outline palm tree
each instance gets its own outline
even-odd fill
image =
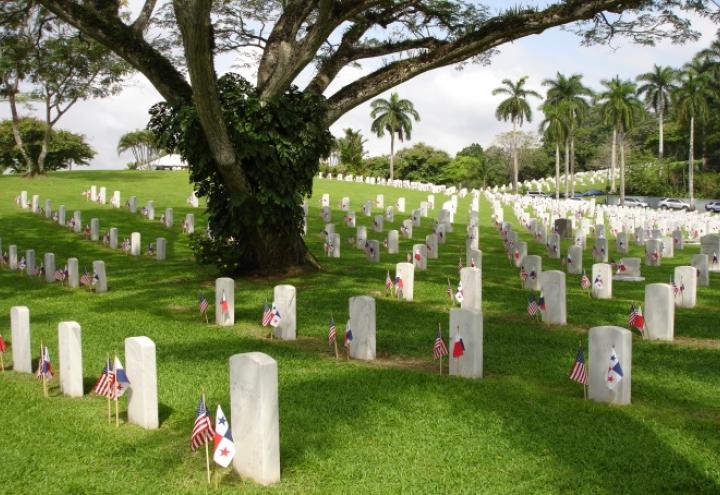
[[[508,79],[502,81],[503,86],[497,88],[492,91],[492,95],[508,95],[508,97],[500,103],[496,111],[496,119],[506,121],[510,120],[513,125],[512,157],[513,161],[513,192],[518,193],[518,167],[517,132],[517,126],[521,127],[524,121],[531,122],[532,118],[532,111],[528,103],[527,98],[531,96],[541,98],[537,92],[524,88],[529,76],[524,76],[515,83]]]
[[[654,65],[653,71],[638,75],[636,80],[640,82],[644,82],[638,89],[638,96],[644,96],[646,104],[654,110],[658,118],[659,128],[659,146],[658,155],[662,160],[664,153],[664,118],[665,112],[669,107],[671,93],[676,89],[676,82],[677,76],[676,71],[672,68],[667,66],[663,67]]]
[[[575,132],[588,111],[589,105],[585,97],[592,97],[593,92],[582,84],[582,75],[574,74],[568,77],[558,72],[555,79],[548,79],[543,81],[543,85],[548,87],[547,96],[547,102],[554,105],[558,105],[563,111],[565,117],[567,130],[565,148],[566,169],[565,174],[565,194],[574,193],[575,185],[574,177],[575,173]]]
[[[706,73],[699,73],[690,66],[686,66],[680,77],[680,85],[673,94],[673,102],[676,107],[678,117],[681,122],[689,125],[690,134],[689,139],[688,185],[691,208],[694,208],[695,201],[694,194],[694,154],[695,126],[696,120],[702,122],[706,119],[708,112],[708,100],[711,95],[708,79]]]
[[[123,134],[120,138],[117,147],[118,155],[128,151],[132,153],[135,160],[135,164],[137,168],[149,168],[149,163],[159,156],[160,152],[159,146],[155,137],[152,131],[145,129],[139,129]]]
[[[559,200],[560,184],[560,147],[562,143],[566,142],[568,132],[564,109],[559,105],[546,102],[542,108],[545,118],[540,125],[540,130],[544,133],[546,141],[555,143],[555,175],[556,189],[555,194],[556,200]]]
[[[620,205],[624,205],[625,195],[625,134],[633,128],[637,118],[641,113],[643,107],[641,101],[637,98],[636,86],[633,82],[620,80],[619,75],[611,80],[603,80],[602,84],[608,89],[598,96],[602,102],[601,111],[604,123],[613,125],[613,145],[611,161],[617,163],[615,158],[616,148],[619,148],[620,162]]]
[[[412,126],[412,121],[410,117],[414,117],[415,121],[420,121],[420,117],[413,104],[410,100],[400,98],[397,92],[392,92],[389,100],[378,98],[371,103],[372,110],[370,115],[373,120],[371,127],[371,131],[375,133],[379,137],[383,137],[386,131],[390,133],[391,142],[389,166],[390,166],[390,180],[394,180],[394,143],[396,134],[401,142],[411,138]]]

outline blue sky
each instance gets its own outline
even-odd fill
[[[693,26],[704,35],[700,41],[683,45],[662,43],[655,47],[641,47],[624,40],[617,41],[612,48],[607,46],[582,47],[577,36],[556,28],[502,47],[500,54],[494,57],[490,66],[469,66],[460,71],[450,67],[439,69],[422,75],[397,87],[394,91],[413,101],[422,119],[415,126],[411,141],[400,147],[421,141],[453,153],[474,142],[489,146],[497,134],[508,130],[508,124],[496,120],[493,113],[501,98],[492,96],[491,91],[505,78],[515,79],[529,75],[528,86],[543,94],[542,80],[554,77],[556,72],[584,74],[585,85],[598,89],[601,80],[618,75],[623,78],[633,78],[638,74],[650,70],[654,64],[680,66],[714,39],[717,27],[706,20],[696,19]],[[59,122],[61,127],[83,134],[98,153],[92,168],[122,168],[132,158],[128,155],[118,156],[115,150],[119,137],[127,131],[143,127],[147,124],[149,107],[161,98],[141,75],[132,77],[123,93],[110,98],[80,102]],[[368,141],[366,146],[371,154],[388,153],[389,138],[380,139],[370,134],[369,102],[347,113],[331,129],[336,136],[346,127],[360,130]],[[367,65],[361,69],[344,69],[337,80],[341,83],[356,79],[372,66]],[[538,112],[526,130],[535,130],[542,117]],[[486,1],[491,7],[506,7],[510,3],[497,0]],[[10,115],[4,102],[0,107],[0,118],[6,118]],[[227,70],[229,64],[225,60],[217,65],[220,71]],[[548,2],[526,2],[522,4],[542,5]],[[131,5],[137,4],[140,0],[131,0]]]

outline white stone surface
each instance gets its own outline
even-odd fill
[[[476,250],[469,250],[466,254],[466,266],[471,266],[474,264],[476,268],[482,269],[482,251]]]
[[[603,263],[597,263],[592,265],[591,288],[592,296],[597,299],[612,299],[612,283],[613,279],[612,274],[612,268],[609,264]]]
[[[130,251],[131,255],[136,256],[140,256],[141,252],[141,234],[138,232],[132,232],[131,235],[131,247]]]
[[[164,237],[160,237],[156,239],[156,261],[162,261],[166,260],[167,256],[167,241]]]
[[[523,260],[527,254],[527,243],[524,241],[515,241],[513,245],[513,260],[514,266],[519,268],[522,264]]]
[[[33,373],[32,366],[30,323],[30,318],[29,309],[25,306],[13,306],[10,310],[11,342],[11,348],[13,359],[13,370],[22,373]]]
[[[438,246],[439,246],[437,234],[431,233],[426,236],[427,255],[429,259],[439,259],[439,251]]]
[[[79,233],[81,232],[83,228],[82,221],[82,216],[80,211],[74,211],[73,216],[74,224],[73,228],[74,232]]]
[[[697,286],[698,272],[693,266],[679,266],[674,268],[674,279],[675,283],[680,289],[678,293],[675,297],[675,303],[678,307],[687,308],[693,308],[696,306],[697,292]]]
[[[395,254],[399,253],[399,232],[396,230],[389,230],[387,237],[387,248],[389,254]]]
[[[375,240],[367,240],[366,256],[367,260],[372,263],[376,263],[380,262],[380,245],[379,241]]]
[[[9,245],[8,250],[8,268],[11,270],[17,270],[18,266],[17,245]]]
[[[274,287],[273,296],[273,300],[281,316],[280,324],[274,328],[274,332],[275,336],[283,340],[296,340],[297,323],[296,318],[296,306],[297,302],[296,295],[296,288],[291,285],[278,285]]]
[[[413,259],[413,263],[416,270],[427,270],[427,246],[424,244],[414,244],[412,252]]]
[[[401,277],[403,281],[403,290],[400,299],[408,301],[413,301],[414,281],[414,266],[412,263],[402,262],[396,264],[395,275]]]
[[[172,228],[174,223],[174,219],[173,208],[166,208],[165,213],[165,227],[170,228]]]
[[[583,251],[581,247],[575,245],[571,245],[568,250],[568,255],[569,259],[567,263],[567,272],[570,274],[580,275],[583,271]]]
[[[669,284],[659,283],[646,285],[644,304],[644,314],[646,329],[646,337],[652,340],[659,340],[672,341],[674,338],[674,297],[672,288]]]
[[[542,272],[542,257],[535,255],[529,255],[525,257],[521,266],[521,271],[523,270],[527,273],[527,277],[524,283],[524,288],[528,290],[537,291],[541,290],[540,275]]]
[[[109,247],[112,249],[117,249],[118,247],[118,229],[114,227],[112,227],[109,231]]]
[[[28,249],[25,254],[26,264],[26,269],[25,271],[28,276],[35,276],[36,267],[36,263],[35,250],[33,249]]]
[[[482,378],[483,374],[483,320],[481,312],[467,309],[451,308],[449,319],[449,374],[470,378]],[[463,356],[458,358],[452,357],[454,344],[458,331],[463,342],[465,349]]]
[[[542,287],[546,310],[541,311],[542,321],[546,323],[558,325],[565,325],[567,320],[566,307],[566,280],[564,272],[556,270],[542,272],[540,276],[540,282]]]
[[[278,383],[278,363],[268,355],[258,352],[231,355],[229,362],[231,413],[231,425],[233,438],[236,446],[236,454],[233,460],[233,467],[240,476],[264,485],[269,485],[280,481],[280,449]]]
[[[106,269],[104,261],[97,260],[92,262],[94,277],[96,274],[97,278],[95,280],[94,288],[95,292],[100,293],[107,292],[108,288],[107,280]]]
[[[232,278],[222,277],[215,280],[215,320],[217,325],[224,326],[234,326],[235,309],[234,292],[235,284]],[[224,294],[228,302],[228,311],[223,313],[221,306],[221,301]]]
[[[698,277],[697,280],[697,286],[710,286],[709,277],[709,259],[708,255],[704,254],[697,254],[692,256],[691,265],[696,268]]]
[[[648,266],[661,266],[662,258],[662,241],[657,239],[650,239],[645,242],[645,264]]]
[[[125,346],[126,372],[130,385],[127,394],[128,421],[146,429],[157,429],[159,424],[157,380],[156,345],[150,338],[143,336],[125,338]]]
[[[100,237],[100,223],[98,218],[91,218],[90,223],[90,239],[93,241],[99,241]]]
[[[68,275],[67,279],[68,281],[68,287],[73,288],[79,288],[79,261],[76,257],[72,257],[67,259]]]
[[[82,348],[81,329],[79,323],[72,321],[59,322],[58,329],[58,335],[59,375],[60,387],[64,395],[72,397],[82,397],[84,393],[83,384]]]
[[[588,388],[588,397],[594,401],[623,405],[631,404],[632,364],[632,335],[629,330],[615,326],[592,327],[589,332]],[[623,378],[612,390],[607,385],[608,369],[613,347],[623,372]]]
[[[55,255],[52,253],[45,253],[44,255],[45,281],[48,283],[52,283],[55,281],[54,276],[55,270],[56,272]]]
[[[352,329],[353,339],[350,346],[350,357],[362,360],[374,360],[376,356],[376,310],[375,301],[372,297],[366,296],[358,296],[349,298],[349,323]]]

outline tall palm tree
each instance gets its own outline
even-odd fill
[[[601,103],[601,111],[604,122],[613,126],[613,154],[612,161],[616,162],[615,158],[616,148],[619,148],[620,162],[620,205],[624,205],[625,195],[625,134],[632,129],[643,108],[642,103],[636,96],[637,87],[633,82],[620,80],[619,75],[611,80],[603,80],[602,83],[607,89],[598,96]]]
[[[496,119],[506,121],[511,120],[513,127],[512,155],[513,163],[513,192],[518,193],[518,168],[517,127],[521,127],[525,121],[532,122],[532,111],[528,103],[527,98],[532,97],[542,98],[537,92],[524,88],[529,76],[525,76],[514,82],[506,78],[502,82],[503,86],[497,88],[492,91],[492,95],[508,95],[508,97],[500,103],[496,110]]]
[[[689,139],[688,184],[690,204],[693,209],[695,204],[694,191],[694,155],[695,127],[696,121],[704,122],[708,113],[708,100],[711,96],[711,92],[707,74],[698,72],[690,66],[686,66],[680,77],[680,85],[673,94],[673,100],[679,120],[684,124],[688,124],[690,133]]]
[[[638,96],[644,96],[646,104],[654,110],[658,118],[659,132],[659,144],[658,155],[662,160],[664,153],[664,116],[666,111],[669,107],[671,93],[676,89],[677,72],[671,67],[654,65],[653,71],[638,75],[636,80],[643,83],[638,89]]]
[[[392,92],[389,100],[378,98],[371,103],[371,118],[374,119],[371,126],[371,131],[375,133],[378,137],[383,137],[386,131],[390,133],[391,142],[389,167],[390,165],[390,180],[394,179],[394,152],[395,134],[402,143],[406,139],[410,140],[412,131],[412,122],[411,117],[420,122],[420,117],[413,104],[410,100],[400,98],[397,92]]]
[[[543,81],[543,85],[548,87],[546,102],[559,106],[563,111],[565,117],[567,130],[565,146],[565,159],[566,163],[565,182],[565,190],[566,196],[570,193],[574,194],[575,184],[574,178],[575,174],[575,133],[581,122],[588,112],[589,104],[586,98],[593,96],[593,92],[582,84],[582,75],[574,74],[568,77],[558,72],[555,79],[548,79]]]
[[[560,186],[560,148],[562,144],[566,142],[568,132],[566,119],[565,118],[566,114],[561,105],[548,103],[546,102],[542,108],[545,118],[540,125],[540,129],[544,134],[546,141],[555,143],[555,194],[556,200],[559,200]]]

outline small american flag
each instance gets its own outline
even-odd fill
[[[386,290],[388,291],[392,289],[393,287],[393,282],[389,274],[389,269],[386,274],[385,285]]]
[[[7,345],[4,339],[0,333],[0,353],[5,353],[7,350]]]
[[[65,271],[61,269],[59,269],[55,271],[53,276],[55,281],[64,281],[65,279]]]
[[[464,300],[464,291],[463,286],[461,280],[458,284],[457,292],[455,294],[455,298],[458,303],[462,303]]]
[[[206,405],[204,397],[201,397],[199,401],[197,409],[191,437],[191,447],[192,451],[196,451],[199,447],[208,443],[213,440],[214,433]]]
[[[203,294],[198,294],[199,300],[199,311],[201,316],[205,314],[206,314],[207,311],[209,306],[209,303],[207,299]]]
[[[521,282],[524,284],[526,281],[529,275],[527,271],[525,271],[524,267],[521,267],[520,276]]]
[[[530,295],[528,298],[528,302],[527,309],[529,315],[532,316],[536,316],[539,310],[537,300],[534,295]]]
[[[122,245],[122,251],[127,252],[131,251],[130,250],[130,242],[127,238],[123,240]]]
[[[42,344],[41,351],[39,361],[38,368],[36,372],[36,377],[39,379],[50,379],[54,376],[49,353],[48,347]]]
[[[448,349],[443,340],[441,330],[439,325],[436,333],[436,337],[434,342],[432,354],[433,354],[433,359],[436,360],[440,359],[444,356],[448,356]]]
[[[589,278],[586,274],[584,271],[581,280],[581,287],[583,290],[587,290],[591,288],[591,283]]]
[[[330,345],[331,345],[336,341],[337,335],[337,329],[334,320],[331,315],[329,324],[328,343]]]
[[[101,374],[93,389],[94,393],[100,396],[106,397],[111,399],[115,399],[115,392],[116,388],[115,383],[115,373],[112,364],[109,359],[103,369]]]
[[[91,285],[93,279],[92,278],[90,274],[86,271],[84,271],[79,280],[81,285],[83,285],[87,286]]]
[[[266,327],[269,326],[273,318],[273,313],[271,309],[271,306],[266,303],[265,303],[263,311],[262,322],[262,326]]]
[[[632,328],[638,329],[643,334],[645,327],[645,320],[640,306],[631,305],[629,314],[628,319],[628,325]]]
[[[576,355],[575,361],[568,377],[573,381],[574,381],[583,385],[587,385],[587,372],[585,364],[584,351],[582,346],[580,346]]]

